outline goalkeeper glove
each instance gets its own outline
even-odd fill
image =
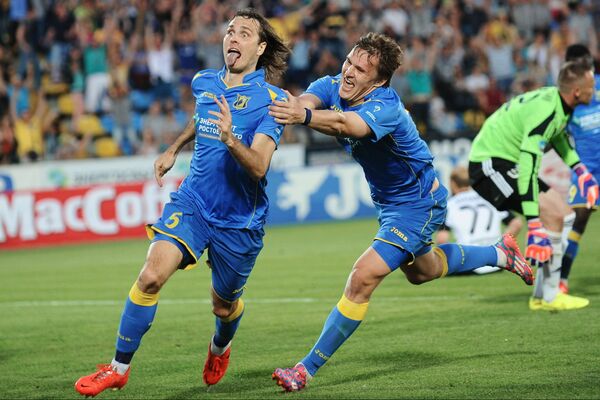
[[[539,218],[528,220],[527,248],[526,249],[525,256],[531,266],[541,267],[542,266],[549,261],[552,255],[552,247],[551,242]]]
[[[573,170],[576,174],[578,178],[578,186],[581,196],[585,198],[587,202],[586,205],[588,209],[595,205],[597,200],[599,196],[599,188],[598,183],[592,174],[591,174],[583,163],[579,163],[574,166]]]

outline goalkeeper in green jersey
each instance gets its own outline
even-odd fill
[[[538,267],[535,289],[529,304],[530,309],[555,311],[581,308],[590,304],[587,299],[559,293],[560,270],[563,251],[561,239],[564,218],[573,213],[558,191],[552,189],[538,177],[543,151],[552,146],[565,162],[578,176],[591,178],[582,180],[588,183],[580,186],[584,199],[589,194],[599,193],[597,184],[570,144],[565,129],[570,116],[577,105],[591,103],[594,87],[594,73],[587,64],[568,62],[561,68],[558,79],[558,87],[545,87],[519,95],[504,104],[487,119],[473,143],[469,159],[470,183],[474,190],[500,210],[512,210],[522,214],[528,219],[528,229],[526,255],[531,264]]]

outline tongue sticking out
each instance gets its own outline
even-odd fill
[[[237,60],[240,57],[240,53],[233,51],[227,53],[226,61],[228,66],[233,66]]]

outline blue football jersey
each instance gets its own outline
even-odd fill
[[[350,107],[345,100],[341,99],[338,92],[341,78],[341,74],[334,77],[326,76],[312,83],[306,92],[316,96],[321,100],[322,107],[340,112],[351,111],[357,113],[369,126],[374,134],[360,139],[346,138],[337,138],[340,143],[362,167],[371,190],[372,199],[376,205],[392,205],[405,203],[426,196],[431,190],[435,175],[432,163],[433,158],[426,144],[420,137],[415,125],[396,92],[388,87],[380,87],[368,94],[363,103]]]
[[[245,76],[242,85],[228,87],[224,81],[226,70],[204,70],[197,73],[194,77],[191,84],[193,94],[196,100],[196,106],[194,115],[196,134],[195,146],[189,174],[185,179],[180,188],[192,197],[197,205],[203,212],[204,218],[212,224],[219,227],[257,229],[263,227],[268,211],[268,201],[265,189],[267,184],[266,177],[257,183],[248,174],[244,168],[239,165],[219,138],[219,129],[208,119],[216,119],[208,111],[220,111],[214,99],[224,95],[231,111],[233,135],[247,146],[251,146],[256,133],[267,135],[278,145],[284,127],[276,122],[268,113],[268,107],[274,99],[283,100],[287,98],[282,90],[265,82],[263,68]]]
[[[572,117],[568,125],[568,130],[575,142],[575,148],[581,160],[595,176],[600,176],[600,75],[595,75],[595,92],[592,101],[589,105],[578,105],[575,109]]]

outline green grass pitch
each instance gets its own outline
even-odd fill
[[[353,262],[369,244],[378,226],[372,220],[268,228],[263,251],[245,290],[246,312],[234,343],[230,368],[224,379],[208,391],[201,382],[201,372],[214,325],[209,303],[210,278],[204,263],[194,270],[176,273],[162,291],[156,319],[134,359],[129,383],[122,391],[102,393],[98,398],[115,399],[240,398],[244,399],[321,398],[491,399],[502,398],[535,399],[600,398],[600,274],[599,261],[600,216],[594,215],[583,238],[580,253],[572,274],[571,285],[573,293],[591,298],[591,304],[587,309],[560,313],[530,312],[526,306],[530,291],[517,276],[504,272],[486,276],[451,277],[419,286],[410,285],[399,270],[387,278],[374,294],[366,320],[302,393],[282,394],[269,377],[274,368],[291,366],[307,353],[319,334],[325,318],[339,298]],[[79,376],[92,373],[97,363],[109,362],[113,356],[115,335],[125,297],[140,269],[148,244],[142,240],[17,251],[2,251],[0,258],[0,398],[79,398],[72,385]]]

